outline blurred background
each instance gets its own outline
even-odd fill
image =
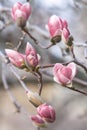
[[[27,26],[32,34],[33,35],[40,41],[42,45],[48,45],[49,43],[49,35],[45,27],[48,21],[49,17],[53,14],[55,14],[62,18],[67,20],[69,24],[69,28],[71,33],[74,37],[75,42],[79,43],[79,42],[83,43],[87,41],[87,6],[87,0],[43,0],[45,1],[37,0],[30,0],[30,1],[32,8],[32,14],[30,18],[29,19]],[[72,91],[62,87],[56,83],[52,82],[52,78],[50,78],[46,76],[43,77],[44,81],[44,87],[42,93],[42,98],[47,102],[55,107],[57,115],[56,120],[53,124],[49,124],[48,128],[46,129],[51,130],[83,130],[87,130],[87,97],[81,94]],[[22,111],[21,113],[17,113],[15,112],[16,110],[4,88],[2,84],[1,75],[2,67],[1,69],[1,65],[2,61],[0,57],[0,130],[24,130],[24,129],[28,130],[30,129],[34,130],[37,128],[34,128],[30,119],[29,120],[29,116],[34,114],[36,113],[36,109],[29,103],[24,90],[23,90],[15,77],[6,66],[5,68],[6,74],[7,80],[11,90],[17,99],[17,100],[23,107],[22,106]],[[18,45],[19,39],[22,35],[20,29],[16,26],[12,20],[10,11],[13,5],[17,0],[0,0],[0,49],[4,54],[4,49],[7,48],[14,48]],[[60,47],[63,49],[67,48],[63,45],[59,44],[50,48],[50,49],[46,50],[42,49],[39,47],[37,47],[29,37],[26,37],[23,41],[22,48],[21,46],[20,52],[24,52],[25,46],[26,46],[26,42],[29,41],[36,49],[41,56],[41,64],[46,64],[66,61],[71,59],[70,55],[66,54],[64,58],[63,56]],[[21,71],[17,69],[17,73],[19,73],[21,77],[26,75],[28,77],[24,80],[26,84],[30,89],[34,91],[38,91],[38,84],[36,79],[30,74],[23,71]],[[74,52],[77,58],[86,66],[87,66],[87,60],[84,55],[84,47],[78,47],[74,46]],[[86,83],[87,81],[87,75],[79,66],[78,68],[78,72],[77,77],[81,79]],[[75,82],[74,81],[74,86],[83,91],[87,91],[87,85],[82,85]],[[23,3],[26,1],[24,0],[20,0],[18,1]],[[8,24],[5,28],[4,27],[5,24]],[[50,69],[51,74],[52,73],[52,69]],[[11,22],[11,24],[7,23]]]

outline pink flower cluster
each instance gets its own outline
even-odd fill
[[[31,116],[31,119],[36,127],[46,127],[47,122],[50,123],[54,122],[56,117],[55,110],[52,106],[45,103],[43,104],[42,104],[38,107],[37,108],[37,112],[38,114],[34,116]]]
[[[31,7],[29,3],[30,2],[24,3],[26,4],[22,4],[18,2],[16,3],[15,3],[12,9],[12,16],[14,20],[15,21],[19,24],[17,25],[24,26],[26,25],[26,22],[31,13]]]
[[[5,51],[9,59],[12,64],[19,68],[22,68],[24,66],[25,67],[30,66],[28,67],[32,66],[30,67],[36,67],[39,63],[40,58],[39,54],[37,54],[35,49],[34,49],[30,43],[27,43],[25,51],[25,54],[22,54],[14,50],[9,49],[5,49]]]
[[[72,86],[72,81],[74,77],[76,74],[76,67],[75,63],[71,62],[73,63],[70,63],[66,66],[63,65],[59,63],[56,63],[53,69],[54,79],[56,82],[60,84],[66,86],[70,86],[68,87]]]
[[[62,19],[55,15],[53,15],[49,18],[48,25],[48,30],[50,34],[50,36],[52,39],[56,37],[59,37],[57,38],[61,37],[60,41],[61,39],[66,43],[70,35],[70,33],[68,29],[68,24],[66,20],[62,20]]]

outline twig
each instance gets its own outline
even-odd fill
[[[10,90],[6,80],[5,73],[5,69],[4,71],[5,65],[6,64],[2,64],[2,80],[4,87],[8,94],[10,98],[17,110],[17,112],[20,112],[21,110],[20,111],[21,107],[17,101],[16,100],[14,96]]]
[[[73,80],[73,81],[82,85],[87,86],[87,82],[75,77]]]
[[[24,39],[26,34],[24,32],[22,37],[21,37],[17,46],[15,49],[17,51],[19,51],[20,48]]]
[[[46,31],[41,29],[41,28],[36,25],[30,25],[29,28],[29,30],[33,31],[31,30],[33,30],[37,32],[43,37],[48,40],[49,40],[49,35]]]
[[[73,45],[71,48],[70,46],[70,50],[73,58],[74,59],[73,62],[82,67],[85,71],[87,74],[87,67],[79,61],[76,59],[73,49]]]
[[[79,90],[73,87],[62,86],[65,87],[66,87],[66,88],[74,91],[82,94],[87,96],[87,93]]]
[[[39,95],[41,95],[42,90],[43,86],[42,75],[39,71],[37,72],[39,76],[38,78],[39,82]]]
[[[46,47],[45,47],[42,45],[40,43],[35,37],[31,35],[31,34],[26,28],[22,28],[22,32],[23,31],[33,40],[36,45],[38,45],[42,48],[47,49],[53,46],[53,44],[51,43]]]

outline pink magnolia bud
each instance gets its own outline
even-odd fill
[[[70,63],[66,66],[63,65],[59,63],[56,63],[53,69],[54,79],[56,82],[62,85],[70,86],[71,88],[70,84],[71,85],[73,79],[76,74],[76,67],[75,63],[71,62],[73,63]]]
[[[24,55],[23,55],[20,53],[19,53],[16,51],[9,49],[5,49],[5,51],[11,63],[15,65],[16,67],[20,68],[25,64],[24,61],[25,63],[24,59]]]
[[[52,15],[49,20],[48,23],[48,28],[51,38],[57,36],[57,35],[61,35],[61,30],[63,29],[62,20],[57,16],[56,15]]]
[[[68,29],[67,28],[63,28],[62,35],[62,39],[64,42],[64,43],[68,44],[67,43],[69,39],[70,33]]]
[[[35,49],[34,49],[30,43],[27,43],[25,52],[26,56],[26,60],[29,65],[32,66],[36,67],[38,65],[40,58],[39,54],[37,54]]]
[[[45,121],[46,119],[46,121],[51,123],[55,121],[56,116],[55,111],[53,107],[45,103],[41,105],[37,108],[38,115],[39,114]]]
[[[38,115],[34,115],[36,116],[31,116],[31,119],[34,125],[34,126],[39,127],[46,127],[46,122],[42,119],[43,118]]]
[[[63,28],[68,28],[68,24],[66,20],[61,21],[63,22]]]
[[[31,13],[31,7],[29,3],[30,2],[24,3],[26,4],[22,4],[18,2],[16,3],[15,3],[12,9],[12,16],[14,20],[14,22],[15,20],[20,27],[21,25],[21,27],[26,25],[26,22]]]

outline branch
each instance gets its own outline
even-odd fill
[[[19,51],[20,48],[24,39],[26,34],[24,32],[23,35],[19,40],[19,42],[17,46],[14,50]]]
[[[53,46],[53,44],[51,43],[46,47],[42,46],[38,40],[33,36],[31,34],[26,28],[22,28],[22,32],[23,31],[33,40],[35,44],[40,46],[41,48],[46,49],[47,49]]]
[[[73,46],[69,48],[71,52],[72,56],[74,60],[72,61],[84,69],[87,74],[87,67],[79,61],[76,59],[73,49]]]
[[[66,87],[66,88],[74,91],[82,94],[87,96],[87,93],[79,90],[74,87],[70,87],[64,86],[62,87]]]

